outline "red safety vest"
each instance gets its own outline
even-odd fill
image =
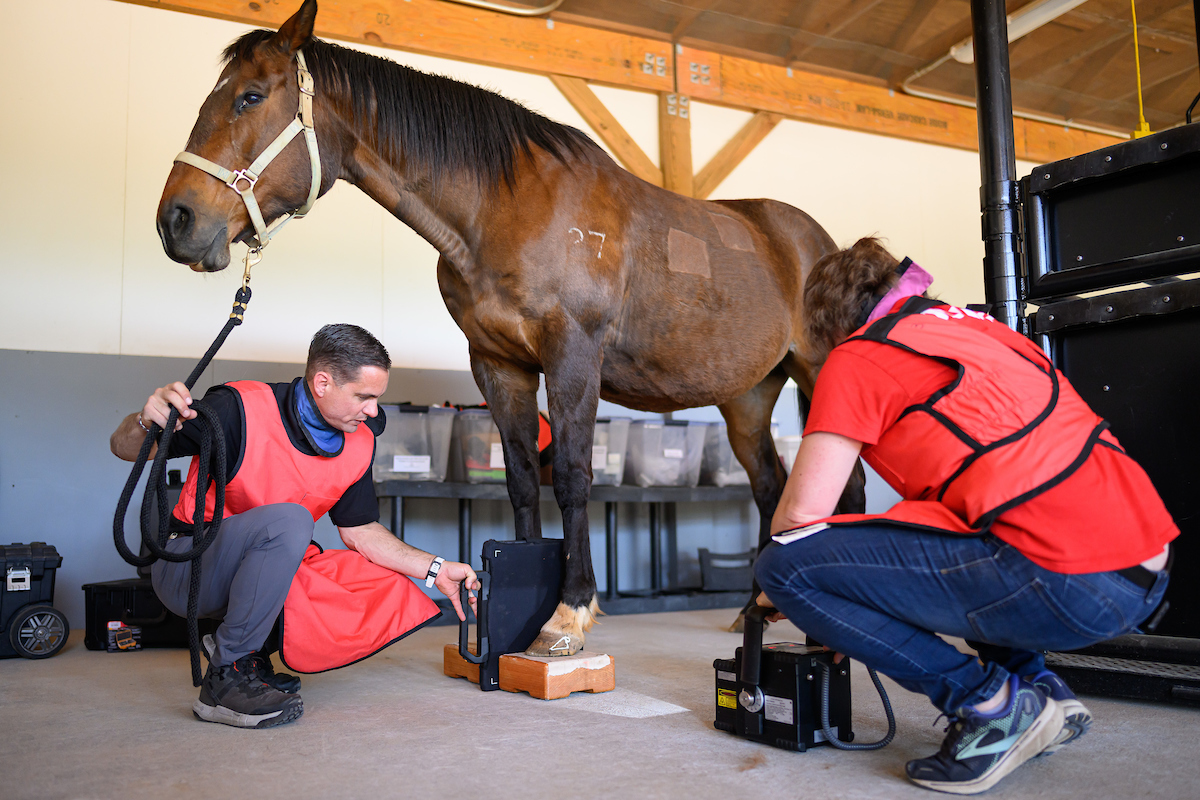
[[[282,612],[281,657],[289,668],[305,673],[322,672],[354,663],[374,654],[441,615],[440,610],[409,578],[373,563],[353,550],[323,550],[315,544],[310,545],[294,578]],[[268,504],[293,503],[303,505],[316,520],[323,516],[371,466],[375,436],[365,424],[345,436],[342,451],[334,457],[308,456],[296,449],[287,435],[274,392],[267,384],[251,381],[227,383],[240,396],[244,419],[242,453],[238,470],[226,486],[224,517]],[[192,521],[200,460],[195,456],[174,514],[179,520]],[[206,500],[206,520],[211,522],[216,490],[211,485]]]
[[[1098,441],[1114,442],[1104,420],[1095,414],[1032,341],[983,314],[914,296],[898,310],[853,333],[847,341],[864,338],[937,360],[959,371],[957,379],[920,404],[909,407],[873,447],[865,449],[862,456],[903,499],[883,515],[838,515],[825,521],[836,524],[881,520],[957,533],[983,533],[1002,513],[1058,485],[1082,465]]]

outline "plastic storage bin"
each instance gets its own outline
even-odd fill
[[[658,486],[694,486],[698,484],[704,444],[708,422],[668,421],[664,422],[637,420],[630,424],[625,477],[625,482],[643,487]]]
[[[799,448],[801,439],[801,435],[789,435],[781,436],[776,433],[774,436],[776,449],[783,463],[785,471],[789,476],[793,467]]]
[[[504,483],[507,479],[501,437],[489,411],[485,409],[465,409],[456,413],[453,422],[452,445],[453,479],[470,483]]]
[[[446,477],[453,422],[457,412],[452,408],[404,405],[385,405],[384,409],[387,420],[385,431],[377,438],[373,472],[373,480],[444,481]]]
[[[593,484],[617,486],[621,485],[625,470],[627,441],[631,422],[630,418],[598,418],[596,422],[593,439],[592,460]]]
[[[709,424],[706,434],[700,479],[701,484],[721,487],[733,485],[750,485],[750,479],[745,469],[736,458],[728,439],[728,425],[724,422],[715,422]],[[773,438],[777,438],[778,426],[772,423],[771,430]]]

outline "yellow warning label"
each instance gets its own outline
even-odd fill
[[[717,701],[719,706],[733,709],[737,708],[736,692],[726,689],[717,689],[718,694]]]

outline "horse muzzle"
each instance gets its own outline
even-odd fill
[[[172,202],[165,198],[159,209],[157,228],[165,253],[174,261],[187,264],[195,271],[210,272],[220,271],[229,265],[230,259],[228,225],[222,220],[215,220],[205,224],[192,207],[183,202]]]

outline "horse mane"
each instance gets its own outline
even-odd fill
[[[472,171],[485,185],[494,186],[501,180],[511,187],[514,179],[514,163],[519,153],[530,156],[535,145],[566,164],[567,155],[580,156],[589,151],[600,151],[599,146],[580,130],[551,120],[489,90],[413,69],[380,57],[332,44],[314,37],[302,48],[319,92],[333,91],[349,101],[356,125],[367,134],[369,143],[394,164],[402,157],[441,176],[463,170]],[[260,29],[249,32],[230,44],[223,53],[224,63],[253,56],[255,49],[274,35],[274,31]]]

